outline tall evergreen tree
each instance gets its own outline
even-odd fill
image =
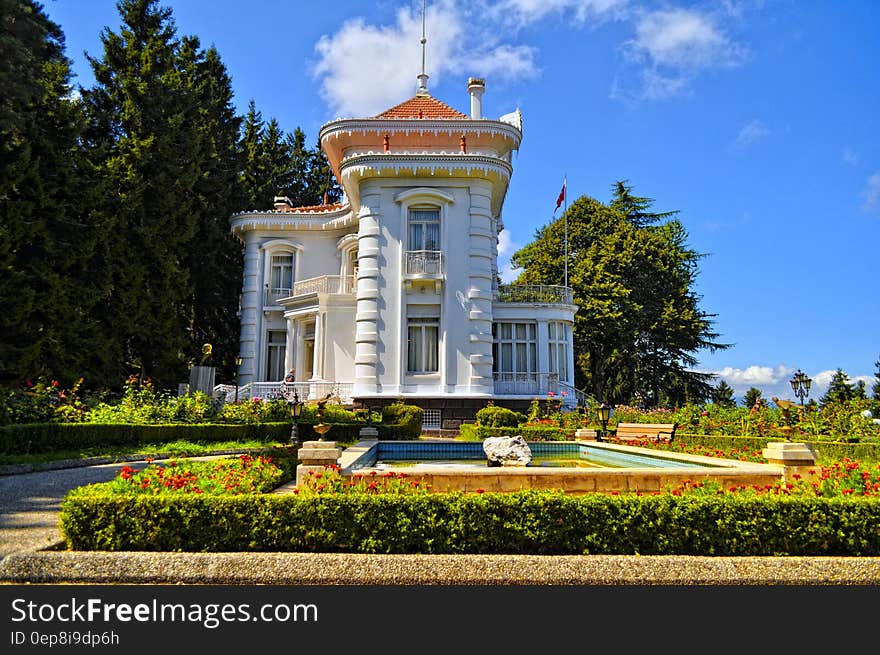
[[[721,380],[716,387],[712,390],[711,397],[713,403],[720,405],[731,407],[735,406],[734,391],[725,380]]]
[[[830,403],[840,403],[849,401],[858,396],[857,395],[856,385],[851,384],[850,377],[841,368],[837,368],[829,384],[829,388],[819,401],[822,407]]]
[[[120,0],[117,5],[122,20],[118,33],[107,28],[102,32],[103,56],[90,59],[97,85],[83,94],[91,117],[94,149],[101,156],[100,169],[112,192],[105,195],[103,211],[115,221],[112,255],[113,289],[104,308],[104,317],[117,333],[127,366],[167,387],[186,378],[187,366],[199,355],[202,340],[229,329],[228,306],[238,298],[217,275],[235,279],[237,268],[224,272],[232,256],[232,247],[224,235],[234,199],[241,197],[234,188],[238,178],[234,146],[238,136],[238,124],[231,109],[230,81],[216,51],[203,52],[196,37],[178,38],[170,9],[158,6],[156,0]]]
[[[624,215],[629,223],[638,228],[646,227],[672,218],[677,215],[679,211],[658,212],[649,211],[655,200],[651,198],[636,196],[632,194],[633,186],[628,184],[628,180],[619,180],[612,185],[613,196],[609,206]]]
[[[743,400],[743,406],[747,408],[753,408],[758,401],[762,400],[762,394],[761,390],[753,386],[748,389],[745,394]]]
[[[89,168],[80,143],[84,127],[81,104],[72,92],[70,64],[64,53],[64,37],[60,27],[48,19],[41,5],[31,0],[0,0],[0,153],[0,320],[0,383],[10,383],[42,375],[57,377],[68,383],[101,367],[90,354],[92,343],[100,353],[105,343],[93,314],[93,302],[104,292],[101,271],[93,264],[99,245],[108,236],[90,213],[92,187]]]
[[[275,196],[286,196],[293,206],[309,206],[322,204],[326,193],[328,202],[334,202],[341,197],[341,190],[331,171],[329,164],[319,144],[312,149],[307,148],[305,133],[298,126],[291,134],[285,134],[274,118],[265,123],[251,100],[239,143],[241,162],[241,179],[244,189],[245,205],[242,209],[265,209],[271,207]]]
[[[637,394],[650,406],[704,399],[711,394],[713,375],[694,370],[698,350],[715,350],[729,347],[716,341],[718,335],[712,330],[713,316],[699,309],[700,298],[693,289],[700,255],[686,245],[686,231],[676,219],[649,228],[636,226],[625,214],[590,197],[581,197],[570,206],[564,216],[536,231],[535,240],[512,256],[513,265],[523,269],[517,284],[561,284],[563,277],[564,257],[563,220],[567,220],[569,243],[569,282],[574,291],[574,302],[580,307],[575,318],[574,343],[576,363],[576,384],[604,402],[630,402]]]

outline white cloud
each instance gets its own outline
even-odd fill
[[[539,21],[553,14],[569,14],[575,22],[582,24],[590,20],[601,21],[607,18],[613,18],[622,16],[630,0],[502,0],[489,9],[490,15],[501,17],[519,26],[525,26]]]
[[[726,367],[714,373],[734,387],[745,387],[777,384],[795,371],[781,364],[775,367],[753,365],[743,369]]]
[[[641,11],[637,14],[634,37],[623,44],[622,50],[627,60],[641,68],[640,75],[642,86],[640,93],[623,93],[618,87],[612,96],[652,100],[668,98],[684,91],[695,76],[707,70],[739,66],[746,58],[746,49],[729,37],[719,25],[719,19],[712,14],[690,9],[675,8],[649,11]]]
[[[756,119],[751,121],[741,128],[735,142],[736,147],[741,149],[749,146],[764,138],[770,134],[770,131],[762,121]]]
[[[629,44],[630,54],[637,58],[647,58],[652,65],[684,69],[701,69],[738,64],[742,58],[742,48],[734,43],[718,28],[710,15],[687,9],[674,9],[643,12],[636,23],[636,36]]]
[[[863,208],[866,210],[870,210],[880,206],[880,171],[875,171],[868,179],[863,190],[863,195],[864,199]]]
[[[774,396],[799,402],[794,395],[789,381],[796,370],[783,364],[775,366],[752,365],[745,368],[726,367],[710,372],[717,376],[715,383],[723,379],[733,388],[735,396],[740,403],[746,391],[753,386],[762,391],[762,396],[768,401]],[[811,387],[807,400],[812,399],[818,401],[827,391],[836,370],[824,370],[814,373],[806,372],[811,379]],[[849,376],[849,384],[854,384],[861,380],[865,382],[869,395],[875,378],[870,375]]]
[[[343,116],[367,116],[374,115],[413,95],[417,88],[417,76],[421,69],[421,10],[410,7],[398,10],[394,24],[380,26],[367,23],[362,17],[346,21],[335,34],[321,36],[315,47],[318,59],[311,72],[320,82],[322,97],[337,114]],[[429,76],[428,89],[448,72],[479,76],[492,76],[497,79],[527,79],[538,74],[533,47],[521,44],[499,43],[491,25],[473,19],[464,3],[454,0],[445,0],[427,8],[426,22],[430,27],[427,36],[426,72]]]

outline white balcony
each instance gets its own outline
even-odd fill
[[[296,282],[292,288],[274,288],[267,286],[265,292],[265,305],[279,305],[279,301],[284,298],[302,296],[312,294],[345,295],[354,293],[355,285],[355,276],[326,275],[307,279]]]
[[[495,292],[495,301],[502,303],[550,304],[573,304],[573,293],[570,287],[558,285],[512,285],[500,285]]]
[[[444,263],[441,251],[433,251],[421,250],[419,251],[406,251],[405,256],[405,266],[404,271],[405,277],[413,279],[431,279],[442,278],[444,274]]]

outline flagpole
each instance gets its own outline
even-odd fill
[[[563,189],[564,211],[564,286],[568,288],[568,240],[567,217],[567,176],[564,176]]]

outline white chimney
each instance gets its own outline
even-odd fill
[[[485,91],[485,80],[481,78],[472,78],[474,77],[468,79],[468,90],[471,100],[471,119],[482,119],[482,109],[481,105],[482,101],[482,96]]]

